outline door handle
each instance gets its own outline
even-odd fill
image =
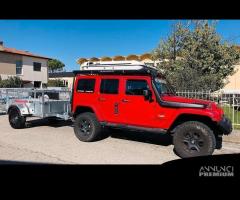
[[[114,114],[118,114],[119,112],[119,103],[114,103]]]
[[[99,97],[98,100],[101,101],[106,101],[106,98],[102,97]]]
[[[122,102],[126,103],[131,101],[127,99],[122,99]]]

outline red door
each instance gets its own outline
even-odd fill
[[[156,107],[159,106],[156,101],[156,99],[153,90],[151,86],[150,77],[142,77],[144,76],[137,77],[133,77],[129,76],[124,78],[124,94],[122,95],[122,99],[120,108],[121,112],[122,115],[121,115],[124,120],[124,123],[130,125],[156,128],[159,127],[158,121],[156,115]],[[144,96],[143,95],[143,90],[147,90],[145,89],[150,89],[152,92],[153,101],[151,103],[149,100],[145,100]]]
[[[98,102],[99,110],[101,110],[104,120],[104,121],[112,123],[123,123],[121,115],[119,108],[121,101],[120,84],[121,86],[121,77],[111,76],[103,76],[98,80],[100,81],[99,88]]]

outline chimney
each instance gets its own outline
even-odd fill
[[[3,50],[4,49],[3,45],[3,41],[0,41],[0,50]]]

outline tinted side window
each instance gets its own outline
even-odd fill
[[[21,76],[22,72],[22,61],[16,61],[16,74],[20,74]]]
[[[78,81],[77,90],[79,92],[87,92],[85,93],[90,92],[88,93],[94,92],[95,83],[95,79],[81,79]]]
[[[111,94],[118,94],[119,82],[119,80],[117,79],[103,79],[101,80],[100,93]]]
[[[126,94],[129,95],[143,95],[143,90],[149,89],[148,85],[146,80],[127,80],[126,87]]]

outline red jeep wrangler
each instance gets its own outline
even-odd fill
[[[215,149],[220,149],[222,142],[222,134],[226,135],[231,133],[232,127],[230,120],[225,117],[222,109],[217,106],[214,102],[196,99],[190,99],[176,96],[161,74],[156,69],[144,65],[140,66],[129,66],[129,69],[125,64],[122,68],[106,70],[104,66],[100,66],[89,67],[89,69],[78,71],[74,71],[75,77],[72,95],[72,113],[74,117],[74,131],[78,139],[85,142],[90,142],[100,139],[103,133],[103,127],[124,128],[143,131],[149,131],[168,134],[172,134],[175,152],[181,157],[188,157],[206,155],[211,155]]]

